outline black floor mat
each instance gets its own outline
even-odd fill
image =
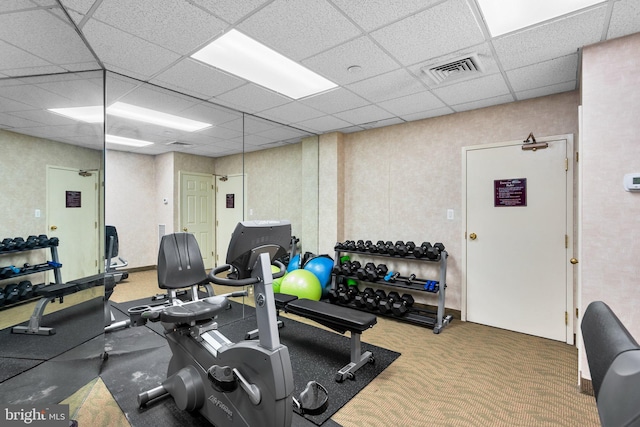
[[[0,357],[0,383],[24,372],[34,367],[43,362],[42,360],[32,359],[24,359],[10,358]]]
[[[115,333],[107,339],[110,356],[103,366],[102,378],[128,419],[134,427],[154,426],[161,425],[170,427],[183,425],[204,426],[210,425],[202,416],[181,411],[176,407],[171,398],[166,398],[144,409],[138,409],[136,397],[139,392],[155,387],[165,378],[166,370],[171,354],[167,345],[160,345],[159,336],[147,328],[129,328]],[[356,373],[356,380],[335,383],[335,373],[350,361],[350,345],[349,338],[292,320],[284,319],[285,327],[279,330],[281,341],[289,348],[294,376],[295,396],[299,394],[309,380],[316,380],[327,388],[329,395],[329,408],[322,415],[302,417],[294,415],[294,426],[337,425],[329,418],[398,357],[398,353],[362,342],[362,351],[371,351],[375,358],[375,364],[367,364]],[[220,331],[233,341],[242,340],[246,332],[256,327],[256,319],[252,315],[253,308],[245,307],[244,317],[231,322],[226,316],[233,317],[242,314],[242,306],[232,302],[233,309],[220,315]]]

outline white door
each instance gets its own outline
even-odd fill
[[[237,224],[244,220],[244,215],[246,195],[243,190],[245,177],[242,175],[231,175],[227,176],[218,176],[216,182],[216,267],[226,263],[226,255],[231,236]]]
[[[472,147],[464,150],[466,165],[466,320],[551,339],[569,342],[573,341],[572,323],[568,314],[573,306],[572,274],[568,264],[571,250],[567,249],[572,236],[572,171],[568,171],[571,164],[572,141],[564,139],[548,142],[548,147],[535,150],[522,150],[522,143],[513,143],[509,145]]]
[[[59,238],[59,245],[57,249],[60,263],[62,264],[61,274],[63,282],[98,274],[100,267],[99,259],[100,255],[98,220],[98,173],[47,166],[47,220],[49,225],[48,236]]]
[[[209,269],[213,267],[214,247],[213,196],[213,175],[203,174],[184,173],[180,172],[180,230],[194,234],[198,243],[202,255],[205,268]]]

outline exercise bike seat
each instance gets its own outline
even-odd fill
[[[189,324],[195,322],[200,322],[206,320],[213,319],[218,313],[226,308],[229,303],[227,298],[223,296],[214,296],[197,301],[175,306],[169,306],[158,312],[157,319],[151,319],[161,321],[166,323]]]

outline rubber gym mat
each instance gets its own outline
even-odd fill
[[[59,402],[65,399],[98,376],[103,362],[102,357],[104,350],[104,339],[101,335],[56,357],[42,363],[19,375],[0,383],[0,402],[11,404],[18,404],[27,403],[32,404],[42,402],[46,403]]]
[[[351,399],[401,354],[362,342],[362,351],[371,351],[376,359],[375,364],[367,364],[357,372],[355,381],[347,380],[342,383],[336,383],[334,378],[337,371],[350,361],[350,343],[347,337],[289,319],[284,319],[285,327],[280,330],[281,341],[288,347],[291,357],[295,388],[294,396],[299,394],[309,380],[316,380],[327,388],[329,395],[329,407],[322,415],[302,417],[294,414],[294,426],[334,426],[338,425],[329,418]],[[161,399],[142,409],[137,408],[136,396],[140,392],[155,387],[166,377],[166,370],[171,354],[168,346],[151,348],[141,351],[130,348],[128,352],[118,350],[120,338],[137,329],[143,330],[148,328],[129,328],[118,332],[108,359],[105,363],[101,376],[133,427],[162,426],[177,427],[182,425],[211,426],[200,414],[193,414],[182,411],[177,408],[170,397]],[[219,326],[220,331],[233,341],[242,340],[246,331],[256,328],[256,319],[252,316]],[[242,307],[232,301],[233,313],[242,312]],[[251,312],[254,308],[246,307],[246,314]],[[136,342],[136,338],[129,341]]]
[[[13,377],[34,367],[43,362],[42,360],[28,359],[21,359],[0,357],[0,383],[5,381]]]
[[[42,316],[41,326],[55,328],[56,333],[52,335],[41,335],[11,334],[11,327],[0,330],[0,341],[2,345],[0,349],[0,357],[7,357],[24,358],[26,354],[31,359],[48,360],[69,350],[103,333],[104,325],[104,311],[102,298],[94,298],[84,302],[47,315]],[[20,324],[27,326],[29,321]]]

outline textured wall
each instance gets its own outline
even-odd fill
[[[560,94],[377,129],[344,135],[344,235],[339,239],[405,240],[443,242],[449,254],[447,276],[447,308],[461,309],[461,240],[465,226],[461,222],[461,147],[507,141],[524,140],[531,131],[537,137],[565,134],[576,134],[578,129],[578,92]],[[424,277],[432,277],[426,264],[420,269],[410,267],[418,276],[424,270]],[[448,220],[446,216],[447,209],[454,209],[454,220]]]
[[[581,160],[582,187],[581,191],[582,207],[582,229],[580,261],[579,265],[582,284],[580,309],[582,314],[591,301],[601,300],[608,304],[636,339],[640,341],[640,320],[638,282],[640,251],[640,241],[637,227],[640,214],[640,194],[623,191],[623,174],[631,172],[640,172],[640,144],[637,139],[640,132],[640,56],[640,33],[630,36],[584,48],[582,71],[582,113]],[[586,368],[586,358],[582,351],[580,360],[583,377],[590,378]]]

